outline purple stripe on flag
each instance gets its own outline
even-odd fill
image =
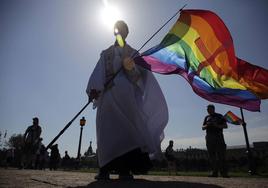
[[[227,88],[214,88],[206,82],[193,73],[189,73],[175,65],[167,64],[151,56],[144,56],[135,58],[135,62],[145,68],[151,71],[162,74],[177,74],[182,76],[188,81],[192,88],[194,92],[203,98],[212,102],[220,103],[240,107],[252,111],[259,111],[260,101],[254,94],[247,90],[243,90]]]

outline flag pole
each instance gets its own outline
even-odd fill
[[[56,141],[66,130],[72,123],[84,110],[92,101],[93,100],[89,99],[88,103],[83,107],[82,108],[74,117],[58,134],[48,145],[46,148],[46,150],[52,146]],[[150,40],[166,26],[178,13],[182,11],[183,8],[187,6],[187,4],[186,4],[181,8],[168,20],[148,39],[138,50],[132,57],[133,58],[137,55],[138,55],[140,51]],[[116,71],[114,75],[104,84],[104,87],[107,88],[108,86],[119,73],[122,69],[122,67],[120,67],[118,71]]]
[[[244,133],[246,143],[247,153],[248,161],[249,171],[248,171],[250,175],[256,175],[256,171],[255,166],[253,162],[252,155],[249,142],[247,130],[246,125],[246,123],[244,119],[243,109],[240,106],[240,110],[242,119],[242,125]]]
[[[140,51],[151,39],[165,27],[175,16],[183,10],[183,8],[184,8],[188,5],[186,4],[181,8],[168,20],[152,35],[139,49],[138,52],[140,52]]]
[[[46,150],[50,148],[56,141],[66,130],[68,128],[69,128],[72,123],[84,110],[92,101],[90,98],[89,100],[85,106],[75,115],[71,121],[67,123],[67,124],[58,134],[51,142],[47,145]]]

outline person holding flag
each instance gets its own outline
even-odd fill
[[[133,179],[133,174],[137,174],[146,173],[151,166],[150,158],[158,158],[161,154],[160,144],[164,137],[163,131],[168,121],[168,111],[165,99],[158,83],[151,72],[136,65],[133,60],[133,56],[139,53],[129,45],[125,40],[129,32],[127,24],[123,21],[117,21],[114,27],[114,34],[116,38],[116,42],[107,49],[102,52],[99,60],[89,79],[87,88],[87,92],[90,101],[93,100],[93,106],[97,108],[96,124],[97,140],[97,153],[100,170],[95,179],[100,180],[107,180],[111,171],[116,171],[119,175],[119,179]]]

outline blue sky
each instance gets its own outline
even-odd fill
[[[105,6],[101,0],[59,0],[55,1],[49,0],[44,1],[38,0],[0,0],[0,132],[7,130],[7,137],[13,134],[23,133],[32,122],[32,117],[38,116],[43,130],[42,135],[44,144],[47,145],[81,108],[88,101],[85,91],[88,79],[99,57],[100,52],[114,42],[113,32],[104,25],[100,18],[100,11]],[[268,68],[267,38],[268,28],[267,22],[268,14],[268,2],[264,0],[251,1],[247,0],[226,1],[198,0],[194,1],[156,0],[110,0],[109,3],[117,6],[121,13],[123,18],[129,25],[130,33],[127,39],[128,43],[137,49],[168,19],[182,6],[187,3],[187,9],[206,9],[216,12],[223,20],[231,32],[234,42],[237,56],[253,64]],[[193,93],[188,83],[181,77],[174,75],[156,75],[168,103],[170,120],[165,130],[166,137],[161,147],[165,148],[169,139],[175,139],[175,148],[199,147],[205,148],[204,133],[201,129],[203,119],[206,114],[206,105],[210,103]],[[93,143],[93,148],[96,149],[95,140],[96,140],[95,117],[96,113],[90,105],[84,112],[73,124],[58,141],[60,151],[63,155],[64,150],[68,150],[71,156],[76,156],[80,129],[78,120],[84,115],[88,122],[84,128],[82,146],[82,154],[87,148],[91,139]],[[263,100],[260,113],[243,111],[248,125],[248,131],[250,142],[261,141],[268,141],[268,100]],[[227,145],[244,145],[243,128],[230,125],[225,132],[225,138]],[[146,46],[144,50],[160,42],[177,18],[169,24]],[[240,116],[240,109],[216,103],[216,111],[223,114],[230,110]]]

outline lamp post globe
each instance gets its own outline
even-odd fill
[[[80,120],[80,126],[85,126],[86,122],[85,116],[84,118],[83,116]]]

